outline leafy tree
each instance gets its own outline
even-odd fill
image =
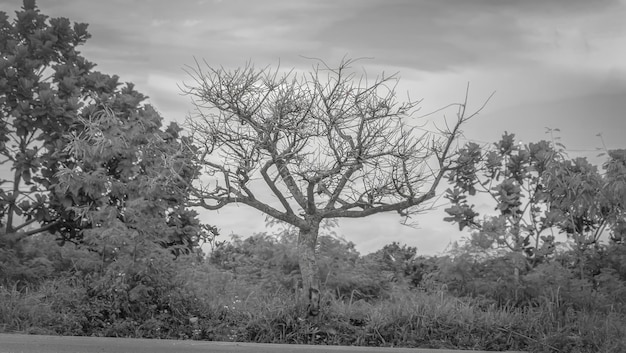
[[[55,189],[55,196],[68,212],[73,214],[82,232],[66,240],[79,240],[85,244],[103,246],[102,242],[118,238],[121,244],[137,247],[132,241],[151,241],[168,248],[176,254],[187,253],[197,248],[202,236],[206,235],[196,218],[197,213],[186,208],[188,194],[187,185],[196,172],[190,161],[190,151],[184,149],[178,135],[180,129],[174,122],[164,131],[160,130],[161,118],[151,106],[139,106],[144,97],[129,84],[102,104],[102,110],[93,111],[97,106],[88,106],[84,112],[90,119],[81,119],[73,125],[72,134],[66,136],[69,140],[66,150],[72,158],[61,162],[62,166],[57,174],[59,182]],[[108,231],[112,236],[102,237]],[[122,246],[118,244],[111,248]]]
[[[222,269],[230,271],[237,277],[243,277],[249,284],[258,284],[266,288],[273,288],[282,287],[287,290],[293,290],[296,277],[299,273],[297,262],[297,256],[295,252],[295,242],[293,237],[283,234],[269,234],[262,231],[242,240],[239,236],[233,236],[231,241],[223,243],[217,247],[211,255],[210,261]]]
[[[357,78],[350,68],[352,60],[342,62],[336,70],[322,63],[307,74],[299,74],[293,71],[281,75],[280,70],[260,69],[249,66],[231,71],[221,68],[196,66],[191,73],[195,83],[186,85],[184,91],[195,99],[198,114],[188,120],[198,161],[209,177],[194,189],[195,205],[214,210],[232,203],[244,204],[298,228],[298,255],[304,291],[311,294],[310,314],[317,315],[319,308],[316,299],[319,293],[320,277],[315,253],[320,225],[324,220],[339,218],[358,218],[384,212],[397,212],[404,217],[414,214],[435,196],[435,191],[455,156],[455,141],[459,134],[461,125],[475,114],[466,114],[465,103],[460,104],[456,121],[446,130],[433,133],[410,126],[406,120],[414,112],[417,102],[398,102],[394,88],[396,78],[383,76],[370,81],[365,76]],[[263,198],[268,192],[273,198]]]
[[[181,130],[174,122],[163,130],[161,116],[149,105],[141,104],[145,97],[134,89],[133,84],[127,84],[110,95],[98,97],[95,104],[86,106],[67,134],[63,136],[67,141],[64,151],[70,157],[59,162],[58,183],[53,187],[54,198],[66,213],[71,214],[76,226],[74,233],[62,234],[64,240],[77,243],[98,256],[83,266],[94,269],[87,284],[87,294],[92,302],[85,324],[94,329],[103,329],[112,323],[134,325],[138,322],[150,322],[174,326],[180,323],[180,313],[173,314],[173,310],[186,310],[185,297],[180,288],[181,277],[175,272],[190,269],[183,264],[202,260],[203,254],[199,247],[204,237],[215,237],[216,229],[200,225],[196,212],[187,208],[188,186],[197,173],[190,157],[192,152],[179,134]]]
[[[550,194],[545,177],[563,158],[562,153],[554,148],[552,144],[546,141],[523,145],[516,143],[514,134],[505,133],[500,141],[494,144],[493,148],[485,150],[475,143],[470,142],[460,150],[454,169],[449,172],[447,176],[452,187],[447,189],[445,197],[451,202],[451,206],[445,209],[448,216],[443,220],[457,224],[461,230],[467,227],[474,230],[470,241],[473,245],[488,249],[493,246],[506,248],[514,252],[524,254],[532,265],[536,265],[553,253],[555,244],[552,229],[562,217],[553,210]],[[479,214],[468,201],[479,195],[487,195],[486,199],[495,203],[495,214],[479,219]]]
[[[577,262],[581,279],[585,278],[586,251],[590,249],[598,250],[600,237],[610,228],[614,237],[621,232],[620,227],[623,221],[624,159],[620,151],[609,151],[610,160],[605,164],[606,175],[601,175],[596,167],[583,158],[567,159],[561,144],[542,141],[525,145],[517,144],[513,134],[505,133],[500,141],[494,144],[494,148],[485,151],[473,142],[462,148],[455,168],[447,176],[453,187],[447,190],[446,197],[453,204],[445,211],[450,215],[444,220],[458,224],[460,229],[468,227],[474,230],[470,239],[471,245],[488,249],[495,245],[526,256],[528,265],[537,266],[553,254],[555,246],[554,231],[564,232],[574,242]],[[495,204],[496,213],[480,220],[474,206],[469,204],[469,198],[480,194],[487,195]],[[522,268],[515,268],[516,274]]]
[[[609,160],[605,164],[606,173],[602,176],[596,166],[591,164],[584,158],[577,158],[564,161],[554,166],[546,176],[546,187],[550,190],[551,210],[560,220],[556,226],[570,238],[574,240],[576,260],[578,264],[580,279],[585,278],[585,265],[588,251],[596,252],[600,250],[600,238],[608,229],[612,234],[611,238],[615,240],[620,238],[621,229],[624,219],[624,182],[626,175],[624,165],[623,150],[609,151]]]
[[[111,94],[118,85],[116,76],[110,77],[91,70],[96,66],[82,57],[77,49],[90,37],[85,23],[71,23],[67,18],[50,18],[40,13],[34,1],[26,0],[11,22],[6,12],[0,12],[0,247],[0,270],[5,280],[16,280],[30,272],[25,264],[34,260],[41,262],[43,258],[38,256],[31,259],[24,239],[30,235],[62,232],[69,233],[74,232],[74,219],[55,198],[53,190],[58,181],[56,176],[61,162],[70,158],[65,151],[66,141],[63,137],[71,128],[86,105],[93,101],[93,97]],[[22,273],[16,269],[25,269]]]
[[[33,1],[25,1],[22,10],[17,12],[15,21],[9,22],[5,13],[0,13],[0,41],[2,56],[0,60],[0,149],[1,163],[11,167],[13,177],[0,180],[0,251],[5,259],[17,260],[21,253],[20,240],[32,235],[46,231],[56,234],[61,242],[69,241],[82,244],[99,253],[103,268],[118,259],[121,253],[131,257],[133,262],[152,256],[156,247],[165,248],[177,255],[197,250],[201,238],[216,236],[215,228],[200,225],[195,212],[187,209],[188,185],[198,172],[189,161],[192,153],[179,135],[181,130],[175,123],[162,130],[162,119],[153,107],[143,103],[146,97],[135,90],[132,84],[120,85],[117,76],[109,76],[92,70],[95,65],[84,59],[76,49],[89,38],[86,24],[71,24],[66,18],[51,19],[40,13]]]
[[[40,13],[33,0],[25,0],[22,9],[16,12],[16,18],[10,23],[6,12],[0,12],[0,122],[0,165],[10,167],[12,172],[10,176],[2,172],[0,179],[0,236],[6,241],[14,241],[18,238],[46,231],[70,230],[73,219],[59,207],[53,206],[56,202],[50,192],[57,182],[56,175],[62,160],[70,158],[64,150],[66,141],[62,136],[68,132],[89,103],[96,97],[112,95],[119,83],[116,76],[107,76],[91,70],[96,66],[81,56],[77,49],[90,37],[85,23],[72,23],[66,18],[50,18]]]
[[[421,280],[421,274],[419,270],[419,266],[415,263],[417,252],[417,248],[395,242],[386,245],[381,249],[364,257],[378,263],[380,271],[387,274],[390,281],[402,282],[408,278],[412,284],[417,284]],[[414,275],[420,277],[410,278]]]
[[[550,253],[538,259],[533,248],[507,246],[503,241],[515,238],[510,235],[515,223],[508,221],[515,218],[509,214],[489,217],[479,220],[468,200],[471,196],[469,191],[460,194],[458,203],[449,209],[449,221],[463,221],[475,230],[463,245],[452,250],[452,262],[447,262],[436,272],[435,279],[447,283],[449,289],[460,295],[469,295],[488,298],[500,304],[511,303],[518,305],[537,305],[543,301],[551,301],[559,310],[558,315],[566,315],[562,311],[568,308],[602,310],[622,310],[621,296],[624,292],[624,249],[620,235],[624,212],[623,206],[626,171],[622,150],[608,151],[609,160],[603,165],[606,172],[602,175],[595,166],[581,158],[566,159],[562,153],[548,164],[540,175],[531,164],[529,176],[535,178],[541,198],[533,198],[527,187],[519,188],[527,191],[510,198],[499,198],[498,185],[485,166],[485,152],[476,153],[478,163],[464,165],[465,170],[481,170],[483,174],[476,173],[480,179],[463,184],[475,186],[474,195],[491,191],[493,200],[497,201],[496,211],[527,208],[527,203],[538,199],[541,212],[534,224],[551,227],[546,232],[559,231],[567,234],[573,241],[574,247],[567,251],[561,251],[551,254],[549,262],[544,261]],[[601,236],[609,232],[612,240],[609,244],[600,244]],[[544,236],[542,249],[552,239]],[[525,227],[523,236],[534,234]],[[506,207],[497,208],[503,201],[509,201]],[[507,138],[514,146],[512,136],[507,134]],[[527,146],[518,145],[518,148],[532,150]],[[468,213],[474,216],[464,218]]]
[[[579,248],[583,249],[598,243],[600,237],[609,220],[609,213],[613,212],[608,195],[604,194],[605,181],[598,171],[597,167],[588,162],[585,158],[576,158],[572,160],[566,160],[552,167],[546,177],[546,186],[550,193],[551,209],[561,220],[557,225],[561,230],[571,236]]]

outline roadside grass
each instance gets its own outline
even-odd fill
[[[25,287],[18,290],[16,285],[9,287],[0,287],[0,332],[20,332],[34,334],[50,334],[77,335],[81,334],[79,325],[80,321],[75,310],[75,301],[83,297],[82,288],[75,286],[69,286],[61,280],[49,280],[36,287]]]
[[[199,268],[179,275],[181,286],[170,295],[169,310],[156,312],[150,317],[113,316],[101,319],[106,325],[94,325],[87,319],[97,305],[104,305],[104,301],[94,301],[81,282],[59,279],[46,281],[38,286],[19,289],[15,287],[0,287],[0,331],[45,334],[189,339],[275,343],[438,348],[499,351],[510,350],[537,352],[626,352],[626,320],[622,312],[576,311],[545,299],[536,307],[498,307],[486,300],[455,297],[443,291],[429,291],[409,290],[398,285],[387,291],[385,297],[368,299],[339,298],[327,292],[323,297],[323,310],[318,318],[306,318],[304,306],[294,299],[294,294],[283,287],[265,283],[250,284],[249,280],[222,271]]]

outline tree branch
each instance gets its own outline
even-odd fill
[[[269,168],[273,165],[273,162],[270,160],[265,163],[260,172],[265,182],[270,188],[274,195],[278,198],[282,205],[285,209],[286,213],[290,214],[294,214],[293,210],[285,197],[275,184],[275,181],[270,178],[267,172]]]

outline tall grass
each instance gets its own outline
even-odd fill
[[[76,309],[76,301],[84,296],[82,288],[70,285],[60,280],[49,280],[35,288],[27,287],[18,290],[17,284],[10,287],[0,287],[0,332],[21,332],[39,334],[51,334],[60,333],[66,335],[74,335],[81,334]]]
[[[539,352],[626,352],[626,319],[617,312],[576,311],[557,305],[559,298],[544,298],[543,303],[536,307],[500,307],[480,299],[458,298],[443,291],[419,291],[398,287],[390,289],[383,298],[368,300],[355,300],[354,296],[340,299],[329,293],[323,296],[323,310],[318,318],[307,318],[303,307],[294,300],[294,294],[280,286],[272,287],[269,283],[250,285],[249,281],[215,269],[199,268],[180,275],[180,296],[173,295],[168,313],[157,312],[151,317],[140,322],[130,317],[121,317],[103,327],[89,326],[85,318],[93,306],[89,306],[87,292],[80,282],[65,280],[49,280],[38,286],[19,290],[16,286],[0,288],[0,330],[7,332],[23,332],[68,335],[86,335],[171,338],[278,343],[293,343],[492,350],[513,350]]]

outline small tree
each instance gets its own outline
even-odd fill
[[[543,141],[524,145],[516,143],[514,134],[505,133],[500,141],[490,149],[484,149],[474,143],[469,143],[460,150],[456,168],[447,175],[453,187],[448,189],[445,196],[453,204],[445,210],[449,215],[445,220],[459,225],[460,230],[469,227],[474,230],[470,240],[471,245],[484,248],[503,247],[517,254],[524,254],[529,265],[535,266],[545,260],[554,252],[555,244],[554,232],[559,230],[575,241],[581,272],[583,267],[583,252],[597,245],[601,236],[607,228],[612,228],[615,233],[619,233],[619,223],[623,216],[623,184],[623,159],[618,151],[609,151],[610,160],[605,165],[607,172],[603,177],[596,167],[583,158],[568,159],[561,143]],[[467,200],[477,195],[488,195],[487,200],[494,201],[496,214],[479,219],[479,214]]]
[[[585,277],[585,267],[589,251],[594,252],[600,249],[600,242],[602,235],[610,231],[614,240],[619,233],[624,220],[624,186],[625,174],[623,150],[608,151],[609,159],[605,164],[606,171],[605,175],[601,175],[597,167],[589,162],[584,158],[575,158],[571,160],[566,160],[554,166],[546,176],[546,185],[551,201],[551,211],[559,221],[556,225],[558,229],[574,241],[574,250],[581,280]]]
[[[523,254],[532,266],[538,263],[554,252],[554,237],[551,231],[560,217],[552,211],[551,200],[546,185],[545,175],[557,165],[563,157],[559,151],[554,149],[552,144],[546,141],[524,145],[516,143],[514,134],[505,133],[500,140],[490,149],[484,149],[472,141],[460,150],[456,166],[447,176],[452,188],[447,189],[445,197],[451,202],[451,206],[445,209],[448,216],[443,220],[458,224],[460,230],[469,227],[474,230],[470,241],[472,245],[487,249],[493,246],[505,248],[517,254]],[[486,200],[494,202],[496,213],[481,220],[479,214],[469,202],[469,198],[486,194]]]
[[[409,125],[407,121],[415,110],[416,101],[399,102],[395,95],[396,76],[382,76],[370,81],[366,76],[358,77],[349,70],[353,60],[346,60],[335,69],[322,63],[314,67],[311,73],[298,74],[294,70],[281,75],[280,70],[256,69],[250,65],[233,71],[196,64],[191,73],[195,83],[184,86],[184,91],[194,99],[198,114],[188,120],[198,161],[210,177],[195,187],[195,204],[213,211],[234,202],[244,204],[299,229],[298,248],[304,293],[309,293],[309,314],[317,315],[319,311],[319,275],[315,251],[320,225],[324,220],[338,218],[359,218],[385,212],[396,212],[406,217],[424,209],[427,202],[435,197],[435,191],[446,172],[450,170],[455,153],[455,142],[461,131],[461,125],[478,112],[466,115],[466,103],[459,104],[455,123],[435,133]]]

